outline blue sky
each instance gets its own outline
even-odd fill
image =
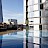
[[[3,7],[2,11],[3,9],[3,14],[4,22],[5,22],[9,19],[17,19],[18,21],[18,23],[23,23],[23,0],[2,0],[2,9]]]

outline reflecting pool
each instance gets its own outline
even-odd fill
[[[0,36],[0,48],[48,48],[48,32],[44,30],[45,31],[35,31],[31,30],[31,29],[27,31],[25,29],[22,31],[16,31],[9,33],[1,35]],[[7,32],[6,30],[5,32]],[[26,47],[27,46],[29,47]]]

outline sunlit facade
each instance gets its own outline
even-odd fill
[[[2,2],[1,1],[3,0],[0,0],[0,23],[3,22],[3,18],[2,11]]]
[[[26,0],[24,0],[24,25],[26,20],[26,15],[27,13],[25,12],[28,12],[28,14],[29,26],[34,26],[34,30],[42,30],[43,28],[43,20],[42,16],[44,16],[44,2],[45,4],[46,0],[28,0],[27,4],[29,5],[26,5]],[[26,7],[28,10],[29,11],[26,11]],[[45,24],[44,26],[46,26]]]
[[[41,48],[41,46],[39,44],[42,44],[43,41],[41,42],[41,38],[39,38],[43,36],[46,37],[48,32],[47,31],[48,31],[48,0],[29,0],[27,1],[27,0],[24,0],[24,25],[26,20],[26,15],[28,11],[28,20],[29,20],[29,25],[33,26],[34,27],[33,33],[32,33],[33,37],[31,38],[32,39],[33,43],[37,43],[34,46],[32,46],[33,44],[28,43],[30,39],[28,41],[27,43],[28,43],[28,48],[30,47],[32,47],[32,48]],[[25,43],[24,43],[24,47],[26,47],[26,39],[24,39],[24,41]],[[26,5],[26,2],[28,5]],[[26,11],[26,9],[29,9]],[[30,22],[30,21],[33,21],[33,22]],[[24,36],[26,38],[26,36]],[[32,31],[31,32],[32,32]],[[26,34],[26,33],[25,33]],[[45,34],[46,33],[46,34]],[[31,35],[31,34],[30,35]],[[33,38],[33,39],[32,38]],[[43,39],[44,40],[44,39]],[[32,43],[32,42],[31,43]],[[37,44],[38,44],[38,45]]]

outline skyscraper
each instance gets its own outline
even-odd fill
[[[2,1],[0,0],[0,23],[3,22],[3,18],[2,9]]]

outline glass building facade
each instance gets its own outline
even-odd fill
[[[2,10],[2,0],[0,0],[0,23],[4,22],[3,21],[3,17]]]
[[[42,26],[42,30],[47,30],[48,32],[48,0],[46,0],[44,4],[44,8],[42,12],[42,21],[41,21],[43,25]]]
[[[29,25],[29,26],[33,26],[34,28],[34,30],[47,30],[48,28],[48,17],[47,19],[48,15],[48,10],[47,12],[48,8],[47,10],[48,6],[48,2],[47,4],[48,1],[46,0],[27,0],[29,1],[25,0],[24,1],[24,23],[25,25],[26,18],[26,14],[28,14],[27,17],[28,15]],[[27,6],[26,4],[27,2]],[[27,8],[27,12],[26,10]]]
[[[48,0],[24,0],[24,25],[26,20],[26,16],[28,17],[28,20],[29,20],[29,26],[33,26],[34,27],[33,30],[30,31],[29,29],[29,32],[31,32],[30,35],[32,35],[30,36],[31,38],[28,37],[29,39],[28,39],[28,42],[26,42],[26,39],[24,39],[24,42],[25,42],[24,47],[26,47],[26,43],[28,43],[28,48],[48,48],[48,47],[46,46],[47,44],[44,43],[42,42],[45,42],[46,40],[48,40],[47,32],[48,33]],[[26,32],[25,34],[28,33]],[[28,14],[27,16],[26,14]],[[28,4],[26,5],[26,4]],[[31,34],[31,33],[33,33]],[[47,38],[45,39],[45,38]],[[29,36],[29,35],[28,36]],[[25,36],[26,37],[26,36]],[[32,36],[32,37],[31,36]],[[30,40],[31,39],[31,40]],[[47,42],[46,43],[47,43]],[[32,46],[33,45],[33,46]]]

